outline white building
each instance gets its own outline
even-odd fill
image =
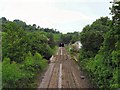
[[[80,41],[77,41],[74,43],[78,49],[80,49],[82,45]]]
[[[116,2],[120,2],[120,0],[113,0],[114,4]]]

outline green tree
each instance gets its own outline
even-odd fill
[[[93,25],[88,25],[84,27],[82,32],[80,34],[80,40],[82,44],[82,50],[83,48],[85,52],[86,51],[89,58],[92,57],[94,57],[100,49],[100,47],[102,44],[104,40],[104,35],[105,37],[106,32],[110,30],[110,27],[109,27],[111,23],[110,19],[107,17],[101,17],[101,18],[96,20],[96,21],[91,24]]]
[[[81,34],[81,38],[83,46],[80,52],[80,58],[83,59],[81,62],[84,68],[89,74],[90,78],[96,83],[99,88],[119,88],[120,86],[120,81],[119,77],[120,75],[117,73],[120,73],[120,63],[119,59],[120,55],[120,36],[120,1],[116,2],[114,2],[111,9],[112,16],[112,20],[110,22],[110,20],[106,18],[102,18],[97,20],[90,26],[86,26],[86,28],[84,28],[82,33]],[[99,49],[97,53],[95,53],[93,57],[89,57],[86,56],[90,48],[94,48],[92,46],[88,47],[90,46],[88,45],[92,43],[92,45],[96,45],[97,44],[99,47]],[[90,37],[88,37],[93,30],[96,35],[96,31],[100,34],[97,35],[99,39],[97,40],[96,38],[95,35],[91,36],[95,41],[93,43],[91,39],[88,40],[89,44],[83,41],[85,40],[85,41]],[[94,44],[95,42],[99,42],[101,36],[103,39],[101,43],[98,43]],[[87,52],[85,49],[85,44],[86,46]],[[92,52],[91,56],[94,54]],[[91,51],[93,52],[94,49]]]

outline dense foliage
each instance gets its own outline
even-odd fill
[[[36,75],[39,74],[47,67],[49,59],[54,52],[55,50],[55,46],[62,42],[66,44],[66,45],[71,44],[73,44],[73,48],[76,41],[80,41],[82,45],[82,47],[79,52],[77,49],[77,53],[79,53],[79,64],[82,69],[86,71],[89,77],[97,87],[102,88],[116,88],[120,87],[120,74],[119,76],[120,70],[120,2],[114,2],[111,9],[112,19],[111,21],[108,17],[102,17],[93,22],[91,25],[88,25],[83,28],[82,32],[76,32],[64,34],[61,33],[55,29],[43,28],[40,27],[35,24],[31,25],[27,25],[25,22],[18,20],[10,21],[5,18],[5,17],[1,18],[2,22],[2,55],[3,79],[3,88],[28,88],[32,87],[32,88],[36,86],[35,79],[36,79]],[[74,49],[70,51],[74,52]],[[77,56],[75,52],[74,57],[75,55]]]
[[[4,58],[3,62],[3,66],[2,71],[3,69],[3,73],[2,76],[3,74],[2,80],[3,78],[3,88],[26,88],[30,87],[28,88],[32,87],[31,88],[35,87],[36,83],[34,82],[36,78],[36,74],[43,70],[44,70],[44,69],[47,65],[47,61],[44,59],[42,57],[39,53],[35,53],[35,54],[33,57],[31,53],[28,53],[28,54],[25,59],[24,62],[23,62],[20,64],[17,63],[13,61],[14,62],[10,62],[10,59],[8,58]]]
[[[60,42],[62,42],[68,45],[68,44],[72,44],[81,39],[80,38],[79,32],[74,32],[72,33],[62,34],[60,37]]]
[[[54,38],[54,34],[61,34],[57,31],[52,30],[54,29],[46,29],[38,27],[37,28],[35,24],[31,25],[28,25],[24,22],[19,20],[9,21],[5,18],[3,18],[5,17],[1,18],[2,22],[2,46],[3,70],[3,88],[15,88],[22,87],[20,88],[26,87],[24,88],[31,87],[35,87],[36,85],[35,81],[36,77],[36,75],[42,72],[47,66],[49,58],[51,57],[54,52],[56,42]],[[60,39],[55,39],[58,40]]]
[[[113,17],[111,21],[108,17],[103,17],[99,19],[98,19],[90,25],[86,26],[83,30],[80,35],[80,39],[82,44],[82,47],[80,51],[80,64],[84,70],[88,72],[88,76],[92,79],[95,84],[96,82],[97,87],[102,88],[116,88],[120,87],[120,80],[119,76],[120,70],[120,33],[120,2],[116,2],[118,3],[113,3],[112,9],[111,9]]]

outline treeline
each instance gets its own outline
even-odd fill
[[[80,34],[80,40],[82,44],[82,48],[80,49],[79,58],[79,63],[82,69],[86,71],[88,74],[89,78],[91,78],[94,83],[95,83],[97,87],[102,88],[119,88],[120,86],[120,49],[120,2],[115,2],[117,3],[113,3],[113,5],[111,9],[112,19],[111,21],[108,17],[102,17],[99,19],[98,19],[90,25],[85,26]]]
[[[68,44],[72,44],[75,43],[75,42],[80,40],[80,33],[78,32],[74,32],[72,33],[62,34],[60,38],[60,41],[63,42],[68,45]]]
[[[56,42],[57,42],[59,38],[55,38],[55,34],[56,36],[60,34],[61,33],[53,29],[43,28],[38,27],[34,24],[32,25],[28,25],[24,22],[19,20],[9,21],[4,17],[0,19],[2,22],[2,77],[3,88],[32,88],[36,87],[37,83],[35,82],[36,80],[37,75],[41,75],[39,74],[47,67],[49,58],[51,57],[55,50]]]

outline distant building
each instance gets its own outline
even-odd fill
[[[78,49],[80,49],[82,45],[80,41],[77,41],[74,43]]]
[[[120,2],[120,0],[113,0],[114,4],[116,2]]]
[[[70,49],[71,51],[71,49],[75,51],[79,51],[79,49],[80,49],[82,45],[80,41],[76,41],[75,43],[71,45]]]

